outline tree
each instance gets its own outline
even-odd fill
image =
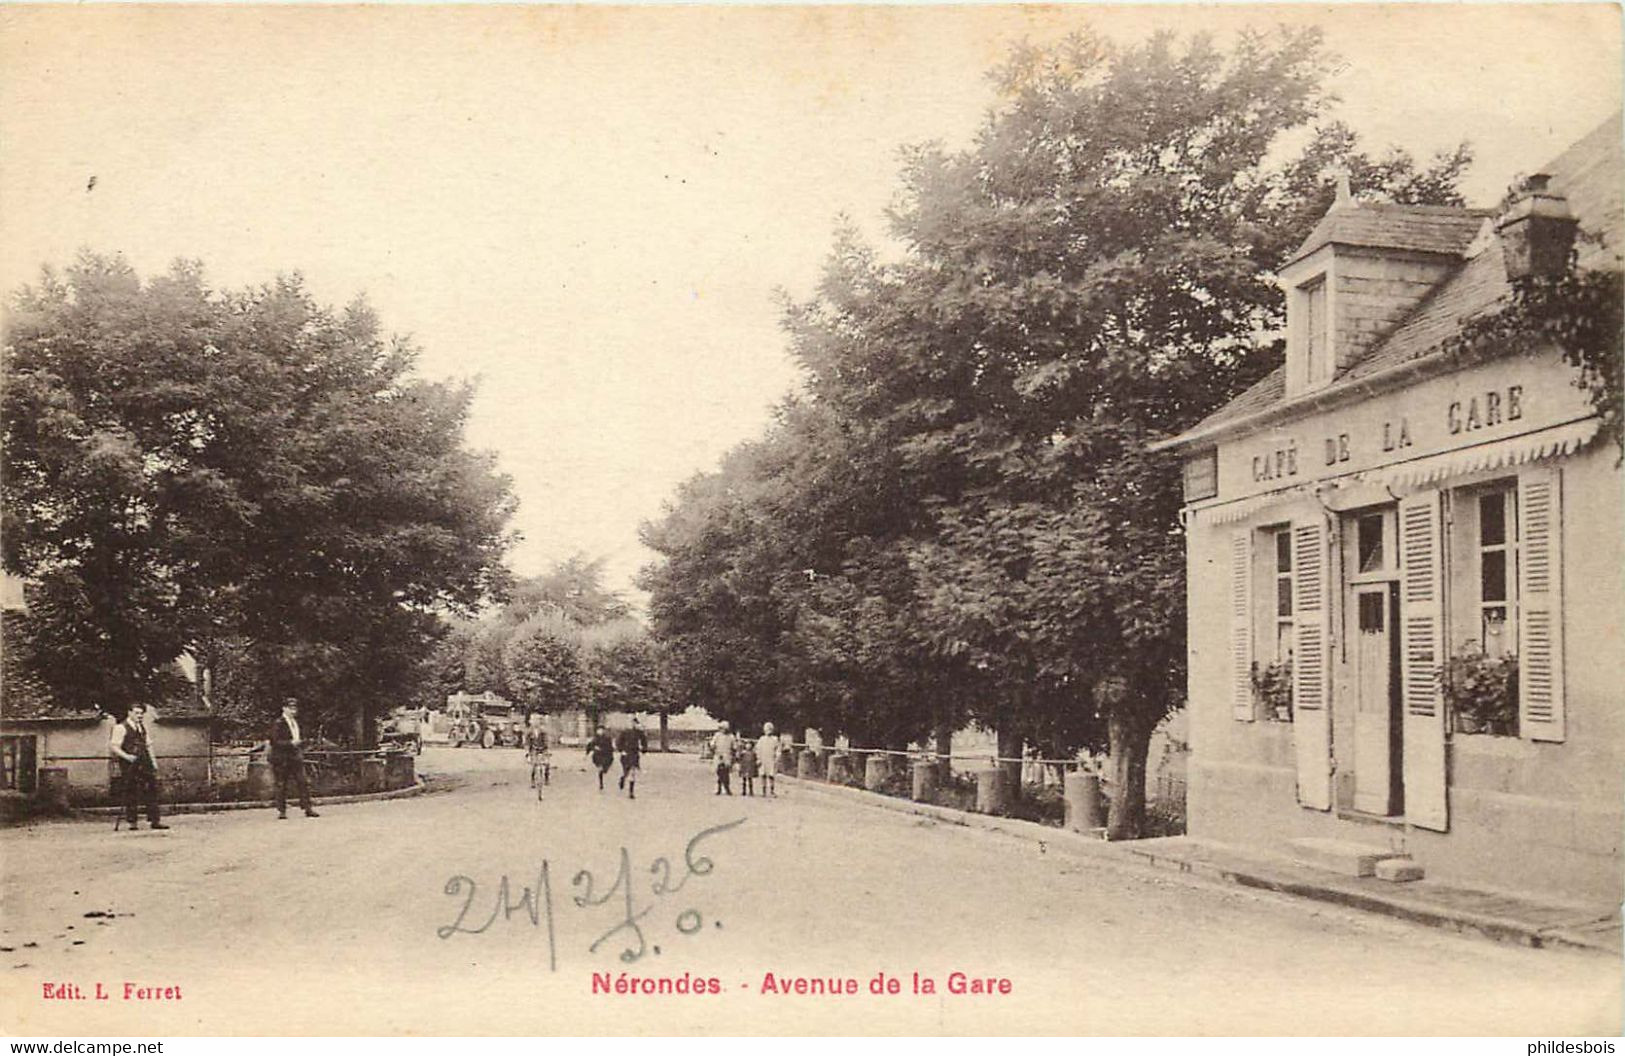
[[[630,606],[618,593],[606,589],[603,584],[604,557],[589,560],[579,552],[564,561],[555,563],[550,572],[521,581],[515,586],[507,611],[510,619],[528,615],[543,609],[555,610],[580,626],[587,627],[624,619],[630,614]]]
[[[670,701],[666,688],[666,660],[659,645],[639,621],[626,618],[585,628],[582,633],[587,698],[595,717],[604,710],[658,713],[660,726],[660,747],[665,749]]]
[[[530,711],[554,712],[580,706],[586,696],[587,683],[582,654],[582,641],[580,627],[559,612],[545,611],[531,616],[508,633],[501,653],[507,691]]]
[[[1151,441],[1192,424],[1262,374],[1256,334],[1279,329],[1283,305],[1272,274],[1329,202],[1332,165],[1350,172],[1363,193],[1375,184],[1413,199],[1449,200],[1468,153],[1459,147],[1422,172],[1402,153],[1372,163],[1339,126],[1323,127],[1300,157],[1276,167],[1271,152],[1286,131],[1307,127],[1325,107],[1320,85],[1328,62],[1313,31],[1241,34],[1228,55],[1203,36],[1183,42],[1166,33],[1125,49],[1084,36],[1052,49],[1020,48],[995,75],[1002,97],[972,148],[952,154],[931,146],[912,152],[893,228],[911,251],[900,266],[882,269],[846,249],[840,288],[861,294],[820,314],[842,339],[827,341],[815,369],[823,392],[857,387],[847,405],[881,419],[938,531],[910,548],[932,631],[943,653],[969,656],[1004,689],[980,711],[1001,732],[1001,755],[1034,740],[1060,751],[1105,745],[1112,761],[1112,837],[1135,835],[1143,812],[1145,754],[1152,731],[1183,700],[1185,613],[1177,464],[1145,451]]]
[[[1461,146],[1422,168],[1401,152],[1371,160],[1343,126],[1324,122],[1326,57],[1315,32],[1243,33],[1227,54],[1203,36],[1184,41],[1166,33],[1123,49],[1086,35],[1047,49],[1020,47],[994,75],[1001,96],[971,148],[953,153],[928,145],[908,152],[893,230],[907,252],[887,265],[848,232],[841,232],[815,299],[786,307],[786,326],[807,381],[805,398],[788,402],[767,438],[730,454],[717,473],[690,483],[645,538],[666,560],[646,574],[656,630],[670,642],[686,692],[713,695],[741,713],[762,692],[801,702],[812,718],[877,739],[904,738],[969,716],[998,730],[1001,755],[1107,749],[1113,770],[1112,836],[1132,836],[1141,824],[1146,749],[1153,729],[1184,697],[1185,613],[1178,467],[1146,445],[1199,419],[1272,368],[1281,351],[1257,335],[1280,331],[1284,305],[1272,275],[1333,199],[1335,167],[1363,194],[1448,203],[1470,154]],[[1309,131],[1307,147],[1277,164],[1279,145],[1287,132]]]
[[[211,290],[196,263],[183,263],[145,284],[122,259],[84,255],[61,275],[46,269],[39,286],[17,292],[5,329],[3,536],[5,568],[27,579],[29,604],[49,623],[56,659],[53,690],[118,711],[150,695],[156,671],[185,651],[208,673],[228,662],[252,668],[250,711],[265,719],[286,692],[303,696],[315,714],[341,713],[359,740],[371,736],[369,717],[407,691],[415,663],[435,636],[440,610],[467,611],[503,590],[512,496],[491,458],[461,447],[471,389],[415,379],[413,346],[380,335],[377,318],[362,301],[336,313],[315,303],[296,276],[235,293]]]

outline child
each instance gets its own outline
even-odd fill
[[[722,721],[717,732],[713,737],[711,743],[717,783],[716,795],[733,794],[730,784],[730,773],[735,760],[735,752],[738,742],[732,733],[728,722]]]
[[[775,781],[782,744],[781,739],[775,733],[775,729],[772,723],[765,723],[762,735],[755,744],[755,752],[761,763],[763,794],[767,796],[776,797]]]
[[[647,750],[647,738],[641,729],[639,721],[634,717],[630,728],[622,731],[617,735],[616,746],[621,753],[622,771],[619,786],[627,791],[629,798],[635,798],[635,785],[641,769],[641,754]]]
[[[595,735],[587,745],[586,751],[598,773],[598,787],[601,792],[604,787],[604,776],[614,761],[614,745],[605,728],[599,725]]]
[[[738,763],[742,786],[742,794],[746,796],[754,796],[754,779],[757,773],[758,763],[754,746],[748,741],[744,741],[738,756]]]

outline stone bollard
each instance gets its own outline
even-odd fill
[[[65,811],[69,802],[69,782],[67,769],[62,767],[47,767],[38,769],[38,779],[37,794],[42,804],[54,811]]]
[[[269,800],[274,798],[275,790],[274,775],[268,760],[260,757],[249,761],[247,768],[247,795],[250,800]]]
[[[410,787],[415,784],[415,760],[412,754],[405,752],[395,752],[385,756],[385,788],[392,790]]]
[[[376,792],[384,790],[386,786],[386,766],[384,758],[367,757],[360,760],[360,775],[361,791],[365,793]]]
[[[883,785],[889,777],[891,772],[891,757],[881,754],[870,754],[865,758],[864,775],[864,788],[870,791],[880,791]]]
[[[829,760],[827,771],[827,779],[830,784],[845,784],[849,781],[851,773],[849,756],[842,754],[834,754]]]
[[[1100,779],[1098,775],[1081,771],[1074,771],[1066,774],[1064,780],[1065,828],[1078,832],[1104,828],[1105,824],[1104,802],[1100,788]]]
[[[997,765],[992,765],[976,771],[976,812],[988,814],[1002,814],[1009,808],[1010,784],[1007,770]]]
[[[819,765],[820,761],[817,753],[809,749],[801,752],[797,760],[796,777],[803,779],[809,779],[818,777]]]
[[[911,798],[917,802],[930,802],[934,800],[938,781],[938,763],[934,760],[917,760],[912,765],[912,787]]]
[[[797,754],[794,748],[786,746],[781,749],[778,763],[777,772],[783,774],[795,773],[797,769]]]

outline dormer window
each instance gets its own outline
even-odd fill
[[[1318,389],[1331,381],[1336,371],[1336,357],[1331,338],[1331,307],[1329,303],[1329,272],[1321,270],[1308,279],[1290,287],[1288,359],[1287,370],[1289,391],[1294,394]]]
[[[1327,294],[1325,277],[1321,276],[1301,288],[1304,318],[1305,379],[1307,388],[1315,388],[1331,378],[1331,358],[1327,330]]]
[[[1389,335],[1434,286],[1462,264],[1464,252],[1484,227],[1485,213],[1458,208],[1357,202],[1340,196],[1295,254],[1281,267],[1279,278],[1288,300],[1288,343],[1284,393],[1290,398],[1324,389]]]

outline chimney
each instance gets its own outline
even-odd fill
[[[1549,189],[1550,175],[1542,173],[1528,177],[1512,191],[1510,203],[1495,224],[1501,240],[1508,279],[1518,279],[1533,276],[1558,276],[1566,271],[1574,243],[1578,222],[1572,214],[1564,197]]]

